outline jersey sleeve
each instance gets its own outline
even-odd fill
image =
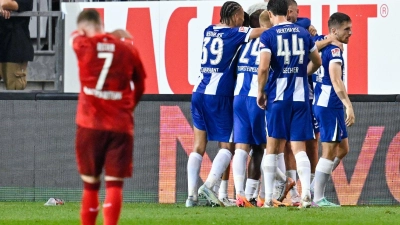
[[[313,37],[312,38],[314,42],[321,41],[325,39],[325,35],[317,35]]]
[[[329,64],[337,62],[338,63],[343,64],[343,60],[342,53],[341,49],[338,47],[334,46],[326,53],[327,55],[328,61],[329,59]]]
[[[307,35],[309,43],[309,49],[310,47],[309,51],[310,53],[316,50],[318,50],[314,40],[313,39],[309,33],[307,31]]]
[[[261,36],[260,37],[259,51],[262,52],[267,52],[271,53],[272,51],[272,44],[270,32],[269,33],[267,29],[267,31],[263,32]]]
[[[133,45],[129,44],[133,56],[133,60],[134,68],[132,76],[132,80],[134,84],[134,102],[136,106],[144,92],[145,88],[145,78],[147,77],[143,64],[139,55],[139,53],[135,47]]]
[[[299,17],[295,23],[297,25],[303,27],[303,28],[308,30],[309,26],[310,28],[311,23],[310,19],[303,17]]]

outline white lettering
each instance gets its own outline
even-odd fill
[[[97,43],[97,51],[101,52],[100,51],[114,52],[115,50],[115,44],[111,43]]]
[[[286,67],[288,68],[284,68],[282,73],[286,74],[293,73],[298,73],[299,69],[299,67]]]
[[[219,68],[202,67],[201,68],[201,73],[218,73],[219,69]]]
[[[122,92],[110,91],[102,91],[90,88],[89,88],[85,86],[83,89],[84,93],[87,95],[91,95],[96,97],[99,98],[107,100],[121,100],[122,98]]]
[[[298,27],[290,27],[286,28],[281,28],[276,30],[277,33],[279,34],[284,33],[295,32],[299,33],[300,31]]]

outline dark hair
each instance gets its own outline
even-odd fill
[[[259,20],[260,14],[265,10],[263,9],[258,9],[260,10],[256,10],[253,14],[250,15],[250,25],[252,28],[256,28],[260,27],[260,23]]]
[[[242,26],[247,27],[251,26],[250,25],[250,17],[248,13],[244,12],[244,21],[242,25]]]
[[[272,12],[273,15],[278,16],[286,16],[288,11],[288,2],[284,0],[269,0],[267,8],[267,10]]]
[[[288,4],[288,6],[295,5],[297,6],[297,4],[296,0],[286,0]]]
[[[242,6],[238,3],[233,1],[228,1],[224,3],[220,11],[220,22],[225,24],[230,25],[232,21],[232,17],[241,7]]]
[[[331,15],[328,21],[328,25],[329,29],[342,25],[345,22],[350,22],[351,20],[351,18],[346,14],[338,12],[336,12]]]
[[[79,15],[77,21],[77,23],[84,22],[82,21],[92,22],[99,25],[101,24],[101,19],[99,13],[94,9],[84,9]]]

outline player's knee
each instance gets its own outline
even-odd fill
[[[100,177],[90,176],[85,175],[81,175],[81,179],[85,182],[87,183],[91,183],[91,184],[100,182]]]
[[[109,176],[105,176],[104,179],[106,181],[123,181],[124,179],[125,178],[117,177]]]

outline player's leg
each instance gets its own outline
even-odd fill
[[[344,117],[343,110],[331,109],[330,108],[315,106],[314,110],[316,117],[320,126],[320,131],[322,146],[322,155],[317,165],[316,170],[314,189],[314,201],[318,206],[323,207],[336,207],[340,206],[326,200],[324,193],[326,185],[331,175],[333,169],[334,163],[334,159],[337,154],[337,149],[340,145],[344,150],[342,151],[348,151],[348,147],[346,126],[344,121]],[[339,143],[343,142],[343,144]]]
[[[258,204],[257,203],[258,192],[260,184],[261,172],[261,164],[262,158],[264,154],[265,144],[264,146],[260,145],[251,145],[252,149],[251,157],[247,168],[248,174],[246,183],[245,188],[245,195],[247,199],[250,202],[254,205]]]
[[[79,173],[81,174],[81,178],[83,182],[83,188],[80,215],[80,220],[83,225],[94,225],[99,211],[99,196],[98,196],[101,183],[100,182],[100,176],[104,162],[104,149],[102,146],[104,144],[104,138],[99,139],[100,131],[79,127],[78,125],[76,135],[76,159]]]
[[[339,145],[336,149],[336,156],[334,160],[333,171],[335,170],[340,163],[343,158],[347,155],[349,151],[348,144],[348,139],[344,139]]]
[[[111,132],[108,145],[104,145],[108,149],[105,158],[105,191],[106,189],[105,199],[103,205],[103,216],[105,225],[117,225],[119,219],[123,201],[123,188],[124,178],[131,177],[133,168],[133,136],[127,133],[123,133]]]
[[[198,205],[197,191],[197,187],[198,179],[201,167],[203,156],[205,152],[207,141],[207,135],[205,131],[197,129],[198,128],[194,127],[194,143],[193,152],[189,156],[187,167],[188,185],[188,198],[186,201],[186,207],[192,207]]]
[[[306,208],[311,206],[310,182],[311,174],[311,167],[309,159],[306,153],[306,145],[305,141],[313,139],[313,132],[312,123],[310,115],[311,114],[309,104],[308,102],[293,102],[293,115],[291,119],[291,147],[296,161],[297,171],[302,186],[301,199],[301,207],[306,207]]]
[[[322,142],[322,153],[321,157],[318,162],[316,169],[314,188],[314,198],[313,200],[317,205],[322,206],[321,204],[324,204],[325,200],[324,194],[326,185],[332,172],[333,164],[333,160],[335,156],[336,152],[335,150],[337,147],[339,143],[335,142]]]
[[[232,162],[234,180],[236,192],[236,205],[240,207],[254,207],[248,200],[245,195],[244,185],[246,174],[246,167],[247,163],[248,155],[250,151],[250,144],[255,144],[256,142],[253,136],[253,123],[256,119],[257,124],[260,128],[259,129],[255,128],[259,131],[265,130],[265,124],[263,127],[262,123],[265,119],[264,118],[264,111],[259,108],[255,103],[256,103],[255,97],[241,96],[239,95],[234,97],[234,142],[236,143],[235,148],[235,155],[233,158],[233,164]],[[265,144],[265,139],[262,135],[261,139]]]
[[[186,201],[186,207],[192,207],[198,205],[197,192],[197,187],[198,179],[201,167],[203,156],[205,152],[207,143],[207,138],[206,127],[204,122],[204,118],[202,106],[204,100],[202,94],[193,93],[192,97],[191,108],[191,112],[193,120],[194,128],[193,126],[194,134],[194,139],[193,152],[189,155],[187,167],[188,185],[188,198]]]
[[[234,206],[236,206],[236,202],[233,200],[229,199],[228,194],[228,190],[230,171],[230,163],[222,175],[221,181],[220,183],[219,180],[218,179],[216,184],[215,184],[213,189],[215,193],[218,193],[218,197],[221,202],[227,207]],[[220,186],[217,191],[216,185],[217,186],[218,185],[218,181]]]
[[[220,149],[215,157],[209,174],[204,184],[198,190],[199,195],[205,198],[214,206],[224,206],[223,204],[212,190],[215,184],[229,165],[233,155],[234,147],[232,134],[233,128],[233,97],[204,95],[203,109],[204,117],[204,122],[207,129],[208,141],[218,141]]]
[[[306,153],[310,160],[311,170],[311,182],[310,189],[312,197],[313,197],[314,189],[314,184],[315,172],[316,166],[318,162],[318,145],[320,134],[318,129],[318,132],[316,133],[315,134],[315,139],[306,141]],[[315,132],[315,128],[314,131]]]
[[[286,176],[297,182],[297,174],[296,161],[293,153],[290,146],[290,142],[288,142],[285,146],[285,150],[284,154],[286,169]],[[300,204],[300,196],[297,189],[297,185],[298,184],[294,185],[292,189],[290,189],[290,194],[291,198],[292,206],[299,206]]]

